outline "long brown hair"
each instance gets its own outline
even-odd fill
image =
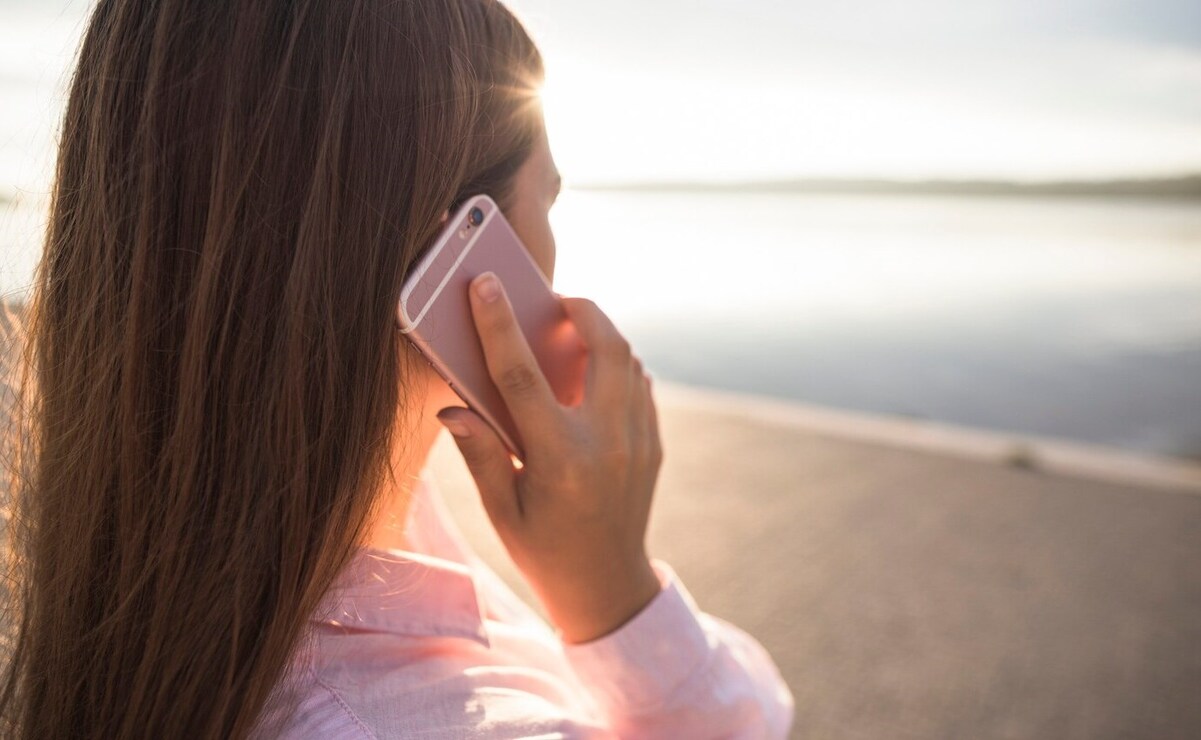
[[[507,209],[513,177],[540,135],[541,56],[519,21],[496,0],[100,0],[88,23],[67,100],[44,253],[23,322],[24,377],[10,430],[5,673],[0,700],[4,737],[244,737],[256,729],[303,639],[306,620],[362,540],[397,443],[393,421],[416,401],[404,395],[409,365],[394,323],[395,300],[406,272],[438,229],[440,214],[475,193],[488,193]]]

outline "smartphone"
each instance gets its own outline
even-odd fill
[[[490,376],[472,315],[468,292],[470,281],[482,272],[493,271],[504,287],[520,327],[558,402],[571,407],[582,401],[586,348],[552,288],[551,280],[542,272],[493,199],[485,194],[472,196],[447,220],[441,232],[404,277],[397,309],[399,328],[469,408],[476,412],[493,428],[509,450],[520,462],[525,460],[525,445],[501,394]]]

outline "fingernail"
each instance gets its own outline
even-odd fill
[[[472,431],[464,424],[461,421],[449,418],[443,419],[439,417],[444,426],[456,437],[461,438],[469,437]]]
[[[499,295],[500,289],[498,281],[493,272],[487,272],[477,279],[476,286],[476,292],[479,297],[486,302],[494,302]]]

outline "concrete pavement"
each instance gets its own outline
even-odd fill
[[[655,388],[665,454],[652,517],[651,552],[671,563],[704,610],[732,621],[759,639],[776,659],[797,700],[796,738],[1201,738],[1201,467],[1067,445],[1022,444],[1011,455],[1001,435],[887,420],[693,390],[658,381]],[[529,596],[488,523],[453,441],[444,434],[433,451],[432,468],[458,522],[480,552],[527,600]]]

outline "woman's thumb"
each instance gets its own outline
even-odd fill
[[[451,433],[478,488],[485,508],[494,525],[512,520],[518,513],[514,470],[508,449],[487,423],[471,410],[460,407],[447,407],[437,412],[437,418]]]

